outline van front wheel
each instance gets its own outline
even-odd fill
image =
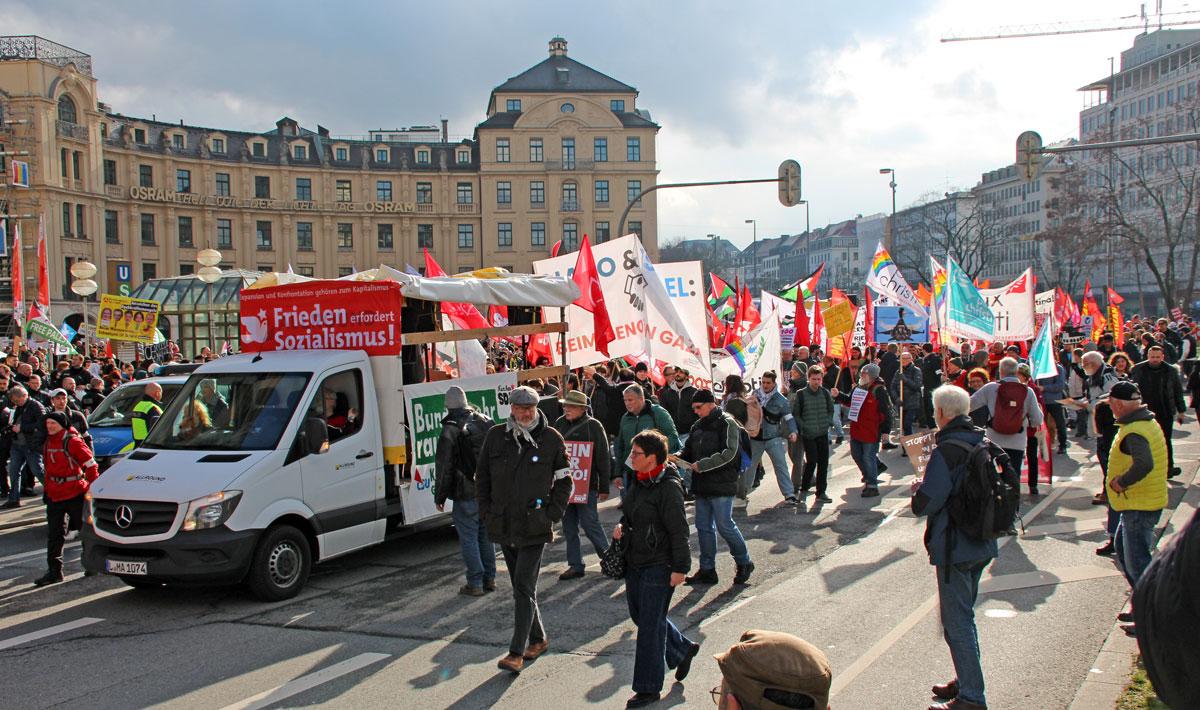
[[[291,526],[284,525],[268,530],[260,541],[255,553],[247,579],[248,586],[254,595],[265,601],[278,601],[292,598],[303,588],[311,568],[311,551],[308,541],[301,531]]]

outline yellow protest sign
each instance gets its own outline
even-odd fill
[[[847,301],[842,301],[821,311],[827,336],[831,338],[850,332],[853,328],[855,315],[851,303]]]
[[[96,330],[96,337],[103,339],[130,341],[146,345],[154,343],[159,309],[159,304],[155,301],[110,294],[103,294],[101,298],[98,324]]]

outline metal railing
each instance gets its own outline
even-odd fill
[[[89,139],[89,130],[87,126],[60,120],[56,120],[57,133],[60,137],[64,137],[87,142]]]
[[[562,212],[577,212],[581,211],[580,203],[576,200],[564,200],[562,203]]]
[[[35,35],[18,35],[16,36],[0,36],[0,61],[35,60],[63,67],[73,63],[79,72],[92,77],[92,59],[89,55],[74,49]]]
[[[456,206],[456,212],[460,214],[476,214],[478,211],[478,204],[474,203],[458,203]]]

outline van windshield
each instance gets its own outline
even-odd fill
[[[102,402],[88,418],[89,427],[129,427],[133,409],[144,397],[144,386],[136,384],[120,387],[106,398]],[[168,404],[180,389],[181,385],[177,383],[170,384],[160,383],[163,391],[162,401]]]
[[[275,449],[305,392],[310,376],[306,373],[256,373],[193,375],[166,409],[143,444],[144,448],[237,451]]]

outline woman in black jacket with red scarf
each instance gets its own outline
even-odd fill
[[[626,563],[626,596],[631,618],[637,626],[633,689],[635,693],[627,703],[627,708],[641,707],[660,700],[666,668],[676,668],[676,679],[682,681],[688,673],[692,660],[699,652],[699,645],[684,637],[667,616],[674,588],[682,583],[690,567],[689,530],[685,512],[682,482],[674,467],[667,463],[667,438],[655,429],[638,433],[631,441],[630,458],[636,477],[623,504],[624,515],[614,531],[614,538],[624,541]]]

